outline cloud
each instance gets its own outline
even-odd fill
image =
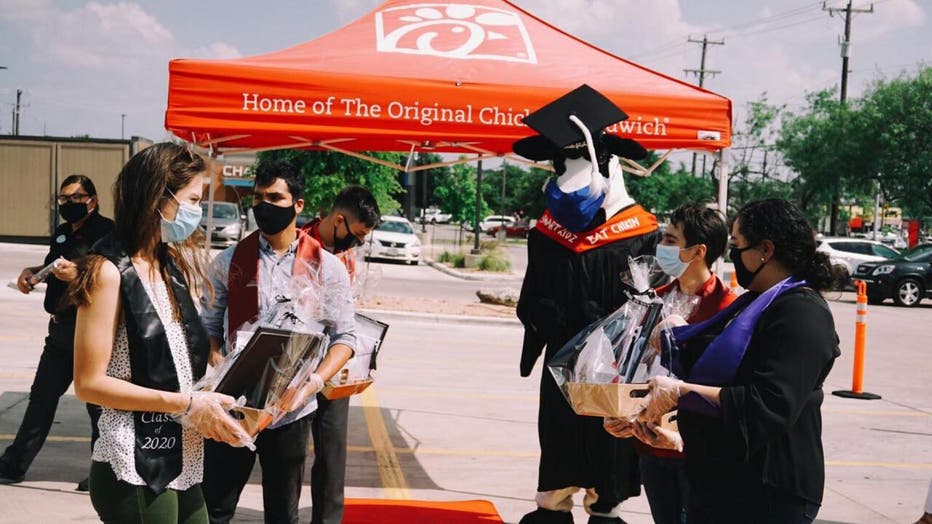
[[[900,0],[891,2],[886,2],[876,5],[872,14],[860,14],[855,16],[852,21],[855,26],[853,33],[852,42],[860,41],[867,42],[895,33],[903,29],[919,27],[925,23],[927,17],[923,8],[916,0]]]
[[[238,49],[231,45],[224,42],[215,42],[207,46],[196,49],[189,55],[195,58],[212,59],[225,59],[238,58],[242,56]]]
[[[688,35],[701,33],[703,27],[685,22],[678,0],[655,0],[648,2],[640,0],[565,0],[558,2],[547,0],[517,0],[516,5],[568,33],[627,58],[654,51],[673,42],[685,42]]]

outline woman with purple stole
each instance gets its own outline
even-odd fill
[[[822,384],[839,352],[832,314],[819,292],[834,283],[828,257],[816,251],[812,229],[802,212],[792,203],[776,198],[747,203],[739,212],[732,225],[730,253],[739,285],[747,290],[732,305],[706,321],[673,329],[678,348],[672,367],[677,378],[653,377],[642,420],[656,422],[662,414],[678,407],[678,422],[686,453],[686,470],[692,490],[688,502],[688,523],[733,523],[800,524],[813,522],[821,504],[824,484],[824,460],[821,435]]]

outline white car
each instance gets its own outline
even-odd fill
[[[897,251],[880,242],[864,239],[844,237],[824,237],[816,239],[817,251],[823,252],[828,255],[833,266],[842,266],[846,272],[845,279],[856,272],[858,265],[865,262],[873,262],[890,259],[900,255]]]
[[[425,223],[436,224],[444,224],[449,222],[452,218],[452,214],[444,213],[439,209],[435,208],[429,208],[424,210],[422,216],[417,218]]]
[[[414,231],[410,222],[406,218],[391,216],[384,216],[381,223],[370,235],[363,247],[366,259],[399,260],[416,266],[419,262],[421,257],[421,247],[420,242]]]
[[[489,215],[479,222],[479,228],[481,232],[487,233],[492,229],[501,226],[506,226],[514,224],[516,221],[514,217],[502,215]]]

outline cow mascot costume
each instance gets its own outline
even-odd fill
[[[627,193],[617,156],[638,160],[645,158],[648,152],[636,142],[605,133],[605,128],[627,118],[626,114],[586,84],[524,118],[525,123],[540,134],[515,142],[514,152],[534,161],[552,160],[556,176],[545,184],[546,211],[528,236],[528,265],[516,311],[525,329],[520,368],[521,376],[528,377],[543,351],[545,364],[568,341],[590,323],[608,315],[624,303],[621,274],[628,269],[628,258],[653,253],[660,237],[656,218],[634,202]],[[633,439],[617,439],[604,431],[602,418],[576,415],[545,366],[541,379],[538,428],[541,451],[536,502],[539,508],[523,517],[520,524],[572,524],[573,495],[580,489],[586,490],[583,503],[591,524],[622,524],[620,505],[626,498],[639,495],[639,474]]]

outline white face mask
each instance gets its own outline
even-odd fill
[[[679,278],[690,264],[690,262],[683,262],[679,255],[682,250],[688,248],[680,248],[677,246],[658,244],[656,248],[656,253],[655,257],[658,264],[663,272],[675,278]]]

